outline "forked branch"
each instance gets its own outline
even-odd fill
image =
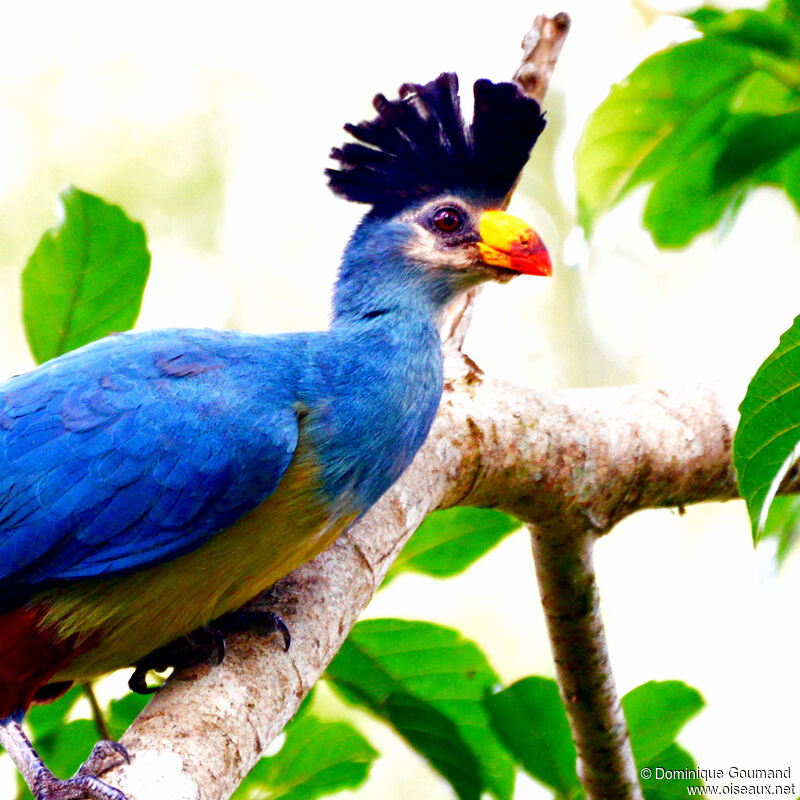
[[[559,546],[549,531],[563,519],[579,520],[599,533],[635,510],[731,498],[738,495],[729,453],[734,420],[713,390],[694,387],[679,392],[647,387],[535,392],[488,379],[464,356],[448,356],[446,393],[429,439],[403,477],[366,516],[327,551],[276,585],[263,601],[280,613],[292,630],[292,646],[287,654],[274,642],[252,633],[232,636],[224,664],[173,677],[142,713],[122,740],[135,756],[132,764],[107,776],[137,800],[163,796],[176,800],[226,798],[285,725],[333,657],[411,533],[432,509],[460,504],[503,508],[545,532],[549,549]],[[568,656],[555,650],[556,661],[569,658],[576,675],[587,670],[578,638]],[[570,602],[569,593],[551,589],[548,579],[541,582],[546,604]],[[596,760],[583,754],[582,775],[595,769]],[[585,738],[573,712],[573,729],[579,745]],[[591,695],[585,700],[596,710],[604,701]]]

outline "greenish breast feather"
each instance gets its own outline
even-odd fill
[[[57,629],[59,637],[77,636],[77,648],[83,640],[93,644],[53,677],[53,681],[85,679],[133,664],[153,650],[206,623],[237,608],[330,545],[359,514],[339,501],[337,510],[325,504],[319,491],[318,466],[302,441],[276,490],[259,506],[193,552],[155,567],[119,577],[87,580],[42,593],[31,600],[48,608],[41,625]]]

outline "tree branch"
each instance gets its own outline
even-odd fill
[[[553,71],[570,26],[570,18],[566,13],[560,12],[550,19],[543,15],[537,16],[530,31],[526,34],[522,42],[523,56],[522,62],[513,76],[513,80],[521,85],[526,94],[541,103],[549,86]]]
[[[292,630],[292,646],[286,654],[272,641],[251,633],[232,636],[224,664],[174,676],[151,702],[122,739],[133,755],[133,762],[108,774],[107,779],[137,800],[159,797],[212,800],[227,797],[287,722],[334,655],[408,537],[432,509],[460,504],[501,508],[547,532],[556,520],[573,519],[601,534],[634,510],[737,497],[730,450],[734,422],[715,392],[705,387],[674,390],[646,387],[535,392],[486,378],[465,355],[448,353],[445,395],[430,437],[407,472],[370,512],[323,554],[282,581],[258,601],[279,612]],[[554,598],[545,581],[542,586],[546,606]]]
[[[541,600],[547,624],[559,686],[578,753],[578,773],[588,798],[628,798],[632,800],[642,797],[627,728],[609,659],[593,562],[594,537],[586,532],[585,520],[579,518],[575,529],[565,519],[529,526]]]

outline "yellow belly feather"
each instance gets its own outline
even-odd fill
[[[265,502],[194,551],[164,564],[120,577],[88,580],[37,595],[32,601],[50,606],[42,624],[56,627],[61,636],[77,635],[81,641],[93,636],[92,648],[74,658],[53,680],[85,679],[133,664],[154,649],[238,607],[326,548],[354,519],[358,513],[340,511],[332,520],[330,508],[324,508],[318,493],[317,469],[311,460],[298,452],[272,495]]]

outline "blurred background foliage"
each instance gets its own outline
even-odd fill
[[[145,227],[152,264],[136,327],[215,326],[266,332],[324,326],[338,256],[361,211],[328,195],[322,176],[327,151],[342,140],[341,123],[367,117],[371,94],[457,68],[466,87],[475,77],[508,78],[518,61],[517,43],[537,12],[569,11],[574,23],[546,102],[550,122],[511,206],[538,229],[555,258],[554,282],[523,281],[483,291],[465,349],[489,372],[538,386],[612,385],[634,381],[717,381],[732,404],[738,404],[753,373],[798,312],[796,138],[797,7],[795,0],[771,0],[765,15],[730,4],[681,16],[688,8],[674,2],[568,2],[549,10],[510,0],[486,15],[409,1],[400,16],[364,1],[306,10],[240,1],[213,12],[182,2],[140,3],[134,9],[89,2],[16,6],[0,34],[0,366],[9,376],[54,353],[25,343],[20,275],[45,230],[70,211],[71,192],[61,210],[55,198],[69,183],[120,206]],[[363,798],[417,795],[434,798],[579,796],[565,723],[552,670],[526,538],[506,517],[452,511],[432,518],[418,534],[320,686],[238,796],[309,798],[345,788]],[[597,562],[610,645],[639,764],[796,768],[797,638],[788,622],[799,596],[798,559],[789,555],[777,572],[775,540],[753,552],[743,503],[639,514],[598,545]],[[88,697],[79,689],[31,714],[31,727],[43,751],[63,775],[85,756],[97,731]],[[144,700],[125,693],[123,673],[95,687],[112,735],[118,736]],[[686,789],[662,782],[645,788],[654,797]],[[146,274],[143,254],[130,278],[142,291]],[[29,340],[35,319],[42,298],[25,309]],[[420,670],[431,658],[442,668],[434,680]],[[5,757],[0,763],[12,797],[14,776]],[[76,213],[109,213],[89,200]],[[28,265],[26,298],[37,270],[35,257]],[[774,518],[798,518],[786,501]],[[779,552],[791,553],[786,532]]]

